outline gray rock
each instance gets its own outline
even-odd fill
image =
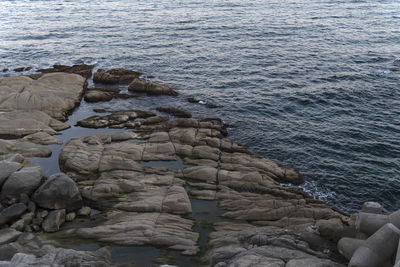
[[[89,216],[91,213],[91,208],[86,206],[83,207],[77,211],[77,215],[80,216]]]
[[[1,245],[15,241],[21,234],[21,232],[15,230],[15,229],[10,228],[0,229],[0,245]]]
[[[46,210],[42,210],[37,213],[37,218],[44,218],[48,216],[49,212]]]
[[[13,172],[17,171],[22,168],[22,165],[20,163],[16,162],[4,161],[0,161],[0,188],[4,182]]]
[[[34,143],[44,145],[58,144],[62,144],[62,141],[56,138],[45,132],[36,132],[38,133],[31,134],[24,137],[23,140]]]
[[[21,154],[26,157],[48,157],[52,154],[51,149],[46,146],[29,142],[18,140],[6,140],[0,139],[0,155],[8,154],[13,153],[17,153]]]
[[[65,222],[65,219],[66,213],[65,209],[60,209],[62,210],[57,210],[51,211],[47,217],[44,220],[42,224],[42,227],[45,232],[55,232],[59,230],[61,225]]]
[[[8,207],[1,211],[0,216],[0,225],[11,222],[16,219],[20,217],[25,211],[28,208],[22,203],[17,203]]]
[[[28,204],[30,200],[28,195],[24,193],[21,193],[19,197],[19,202],[24,203],[22,204],[28,205]]]
[[[18,220],[11,225],[10,228],[16,229],[18,231],[23,231],[25,227],[26,226],[25,221],[24,219],[19,219],[21,220]]]
[[[82,198],[78,188],[73,180],[63,173],[59,173],[50,176],[35,192],[32,197],[33,201],[38,205],[43,208],[52,209],[66,209],[69,211],[81,208],[82,206]]]
[[[75,212],[71,212],[67,214],[66,215],[66,219],[64,219],[68,222],[72,221],[76,218],[76,214]]]
[[[370,213],[381,214],[383,210],[382,206],[379,203],[375,202],[364,202],[362,208],[362,212]]]
[[[36,208],[36,204],[32,201],[29,201],[27,206],[29,211],[31,212],[35,212],[37,207]]]
[[[4,77],[0,78],[0,84],[2,87],[2,93],[0,96],[0,110],[40,110],[45,112],[52,117],[61,120],[66,120],[67,112],[79,104],[84,88],[86,80],[85,78],[76,74],[60,73],[48,73],[50,74],[45,74],[38,79],[34,80],[26,76],[22,76]]]
[[[1,191],[0,198],[4,198],[7,196],[18,196],[22,193],[27,193],[25,194],[31,195],[36,189],[40,185],[42,178],[41,171],[41,167],[27,167],[11,174],[4,184]]]

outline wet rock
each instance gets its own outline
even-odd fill
[[[186,99],[188,100],[187,101],[191,103],[199,103],[200,100],[195,99],[197,98],[190,97]]]
[[[3,262],[4,266],[94,266],[105,267],[112,266],[111,261],[111,252],[106,248],[102,248],[96,251],[78,251],[70,249],[58,248],[48,245],[43,246],[41,253],[36,253],[37,255],[21,253],[17,253],[13,255],[12,259],[8,262]]]
[[[148,118],[156,115],[150,112],[138,110],[127,110],[125,111],[121,111],[113,112],[109,115],[99,116],[101,115],[96,115],[77,122],[77,125],[84,127],[91,128],[99,128],[108,127],[116,125],[120,125],[125,126],[124,124],[128,124],[139,118]]]
[[[156,110],[162,112],[170,114],[177,117],[190,118],[193,116],[188,112],[181,110],[181,109],[170,106],[165,108],[163,107],[157,107]]]
[[[65,219],[66,213],[65,209],[60,209],[62,210],[57,210],[51,211],[47,217],[44,220],[42,224],[42,227],[45,232],[55,232],[59,230],[61,225],[65,222]]]
[[[110,100],[112,99],[115,94],[119,93],[120,89],[116,88],[89,88],[86,93],[84,99],[88,102],[111,101]]]
[[[50,176],[35,192],[32,197],[33,201],[35,201],[40,207],[48,209],[66,209],[67,211],[71,211],[82,207],[82,198],[78,188],[74,181],[69,177],[63,173],[59,173]]]
[[[39,132],[25,136],[22,140],[26,140],[26,141],[38,144],[45,145],[58,144],[62,144],[62,141],[52,136],[45,132]]]
[[[0,229],[0,245],[1,245],[15,241],[21,234],[21,232],[11,228]]]
[[[2,68],[4,69],[1,71],[6,72],[10,69],[6,68]]]
[[[116,68],[118,69],[111,69],[107,71],[100,69],[95,72],[93,77],[93,81],[96,83],[111,84],[127,84],[131,83],[134,79],[139,77],[142,73],[124,69],[120,68]]]
[[[1,211],[0,216],[0,225],[11,222],[18,218],[25,212],[26,208],[27,207],[23,204],[21,203],[17,203],[8,207]]]
[[[86,78],[90,78],[92,74],[92,70],[94,67],[94,65],[80,64],[71,66],[61,65],[53,65],[53,68],[43,69],[39,69],[38,72],[45,73],[61,72],[72,73],[78,74]]]
[[[70,127],[70,126],[57,120],[52,118],[44,112],[34,110],[30,111],[17,110],[13,111],[0,113],[0,135],[20,137],[37,133],[42,132],[52,135],[56,134],[58,131],[66,129]]]
[[[153,82],[148,82],[144,80],[138,79],[134,79],[127,89],[130,91],[137,92],[146,93],[149,95],[165,95],[176,96],[179,94],[176,90],[169,86],[160,84]]]
[[[40,167],[27,167],[13,173],[9,177],[5,182],[2,188],[0,196],[1,200],[7,196],[18,196],[22,193],[27,193],[25,194],[31,195],[39,186],[41,182],[42,178],[41,171]]]
[[[0,139],[0,155],[10,154],[14,153],[18,153],[26,157],[49,157],[52,153],[50,149],[46,146],[33,143],[24,141],[16,140],[6,140]]]
[[[16,162],[4,161],[0,161],[0,188],[4,182],[12,173],[21,169],[22,167],[22,165],[20,163]]]
[[[12,70],[16,72],[20,72],[24,71],[25,67],[19,67]]]
[[[79,75],[66,73],[50,73],[43,75],[37,81],[25,76],[20,76],[4,77],[0,78],[0,86],[1,90],[0,97],[0,109],[4,111],[19,110],[39,110],[44,112],[56,119],[61,120],[66,120],[69,111],[79,104],[85,85],[86,79]]]
[[[139,246],[144,245],[163,246],[170,249],[179,250],[188,255],[193,255],[197,253],[198,249],[196,243],[199,234],[192,231],[193,221],[181,217],[176,215],[165,213],[154,213],[150,212],[142,213],[114,211],[107,213],[108,220],[102,224],[91,228],[84,228],[73,230],[71,232],[85,238],[91,238],[103,242],[112,243],[120,245],[128,245]]]

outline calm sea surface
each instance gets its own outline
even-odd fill
[[[396,0],[339,1],[335,0],[233,0],[197,1],[193,0],[171,1],[162,0],[130,1],[126,0],[116,1],[42,1],[0,1],[0,69],[30,66],[37,69],[55,64],[93,63],[98,68],[124,67],[155,75],[158,80],[175,86],[182,94],[177,98],[165,97],[136,100],[116,100],[95,105],[101,108],[146,108],[172,104],[192,112],[197,117],[218,116],[234,126],[230,131],[230,138],[242,143],[256,153],[300,170],[306,177],[305,190],[346,212],[357,211],[364,200],[380,201],[387,210],[400,209],[400,2]],[[218,107],[212,109],[200,104],[189,104],[186,97],[195,97]],[[1,75],[13,75],[12,71]]]

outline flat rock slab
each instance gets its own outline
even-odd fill
[[[22,233],[14,229],[10,228],[0,229],[0,245],[1,245],[15,241]]]
[[[94,239],[103,242],[107,242],[120,245],[127,245],[138,246],[143,245],[164,246],[173,249],[182,251],[183,254],[192,255],[196,254],[198,250],[196,242],[198,238],[199,234],[192,231],[194,222],[176,215],[165,213],[150,213],[152,212],[141,213],[114,211],[106,214],[107,220],[104,224],[90,228],[83,228],[69,231],[81,237]]]
[[[14,154],[17,153],[22,155],[26,157],[48,157],[50,156],[52,152],[50,148],[44,145],[36,144],[31,142],[19,140],[8,140],[0,139],[0,155]]]
[[[70,126],[49,116],[49,115],[43,112],[36,110],[24,111],[26,110],[16,110],[14,111],[4,112],[0,112],[0,136],[11,136],[20,137],[36,133],[41,132],[51,135],[57,134],[57,131],[63,130],[69,128]],[[0,93],[0,99],[1,97],[1,91]]]
[[[317,249],[312,249],[306,238],[296,232],[274,227],[259,227],[246,224],[239,224],[224,222],[214,224],[216,231],[211,233],[209,243],[210,247],[203,260],[213,266],[279,266],[286,267],[289,263],[293,266],[309,267],[310,266],[323,266],[334,267],[345,266],[344,264],[330,260],[331,255],[326,253],[329,249],[324,242],[318,243]]]
[[[26,76],[18,76],[4,77],[0,78],[0,111],[25,110],[39,110],[44,112],[56,119],[66,121],[68,112],[78,105],[82,96],[85,87],[86,79],[78,74],[60,73],[50,73],[42,76],[38,79],[34,80]]]

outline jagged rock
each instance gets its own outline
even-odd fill
[[[128,88],[129,91],[146,93],[149,95],[167,95],[176,96],[179,94],[176,90],[169,86],[160,84],[153,82],[147,82],[144,80],[138,79],[134,79]]]
[[[13,153],[17,153],[21,154],[26,157],[48,157],[52,154],[51,149],[46,146],[29,142],[17,140],[6,140],[0,139],[0,155],[10,154]]]
[[[21,164],[17,162],[5,161],[0,161],[0,188],[4,182],[13,172],[17,171],[22,168],[22,166]]]
[[[16,203],[8,207],[1,211],[0,216],[0,225],[11,222],[16,219],[24,213],[26,209],[26,207],[24,204],[20,203]]]
[[[24,111],[26,110],[16,110],[12,111],[0,113],[0,135],[21,137],[22,136],[33,134],[39,132],[44,132],[48,134],[52,135],[56,134],[56,131],[63,130],[69,128],[70,126],[57,120],[50,117],[50,116],[43,112],[36,110]],[[0,97],[1,99],[1,92]]]
[[[61,72],[72,73],[78,74],[86,78],[90,78],[92,74],[92,70],[94,67],[94,65],[80,64],[71,66],[61,65],[53,65],[53,68],[43,69],[38,70],[38,72],[45,73]]]
[[[192,231],[193,221],[181,217],[176,215],[165,213],[154,213],[150,212],[140,213],[116,211],[107,213],[107,221],[95,227],[75,229],[65,233],[68,234],[76,234],[85,238],[91,238],[103,242],[112,243],[120,245],[135,246],[147,245],[160,246],[164,246],[170,249],[179,250],[188,255],[193,255],[197,253],[198,249],[196,244],[199,234]]]
[[[43,75],[37,81],[25,76],[0,77],[0,110],[6,111],[17,110],[39,110],[44,112],[56,119],[65,120],[69,111],[79,104],[85,85],[86,79],[79,75],[66,73],[51,73]]]
[[[91,128],[100,128],[123,124],[125,123],[132,122],[139,118],[146,118],[151,117],[156,115],[150,112],[138,110],[127,110],[125,111],[120,111],[114,112],[109,115],[99,116],[101,115],[95,115],[85,119],[77,122],[77,125],[84,127]]]
[[[66,209],[67,211],[71,211],[82,207],[82,198],[78,188],[74,181],[69,177],[63,173],[59,173],[50,176],[33,194],[32,198],[40,207],[48,209]]]
[[[193,116],[190,113],[175,107],[170,106],[165,108],[161,107],[157,107],[156,110],[162,112],[170,114],[177,117],[190,118]]]
[[[111,69],[107,71],[100,69],[95,72],[93,77],[93,81],[96,83],[111,84],[127,84],[131,83],[134,79],[139,77],[142,73],[124,69],[120,68],[116,68],[118,69]]]
[[[58,144],[62,144],[62,141],[52,136],[45,132],[39,132],[25,136],[22,140],[26,140],[26,141],[38,144],[45,145]]]
[[[60,209],[62,210],[55,210],[50,212],[48,216],[46,216],[46,217],[42,223],[42,227],[45,232],[55,232],[59,230],[61,225],[65,222],[65,219],[66,213],[65,209]]]
[[[40,185],[42,178],[41,171],[40,167],[27,167],[13,173],[9,177],[5,182],[2,188],[0,196],[1,200],[7,196],[18,196],[22,193],[27,193],[25,194],[31,195],[34,191]]]
[[[0,229],[0,245],[1,245],[15,241],[21,234],[21,232],[11,228]]]

